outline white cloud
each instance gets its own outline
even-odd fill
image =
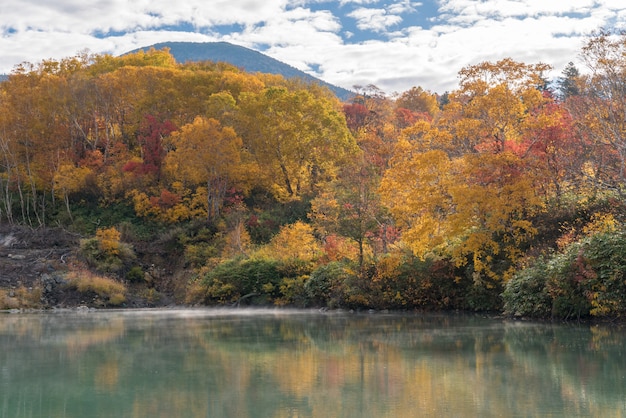
[[[439,92],[456,88],[456,73],[465,66],[487,60],[496,60],[508,57],[530,63],[543,61],[554,66],[557,76],[569,61],[575,61],[587,34],[606,25],[626,27],[626,6],[623,0],[399,0],[265,0],[187,0],[180,2],[163,0],[1,0],[0,8],[0,73],[9,71],[19,62],[71,56],[85,49],[116,54],[163,41],[191,41],[200,42],[223,40],[254,48],[263,47],[268,55],[302,69],[315,68],[321,78],[344,87],[373,84],[388,92],[401,91],[417,85]],[[352,28],[342,27],[345,18],[356,20],[357,28],[368,33],[370,41],[362,41]],[[239,30],[226,35],[219,35],[215,25],[235,25]],[[175,28],[180,24],[195,28],[195,34]],[[423,21],[426,9],[433,16],[430,21]]]
[[[385,9],[365,8],[358,8],[346,15],[353,18],[357,21],[357,27],[361,30],[368,30],[376,32],[384,32],[391,26],[399,24],[403,20],[400,16],[392,14],[388,14]]]

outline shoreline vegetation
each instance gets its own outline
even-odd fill
[[[626,121],[626,34],[597,31],[581,50],[584,72],[570,63],[557,80],[545,80],[549,66],[505,59],[468,66],[459,71],[459,89],[440,95],[417,87],[390,97],[374,86],[355,86],[355,96],[343,104],[324,87],[268,74],[250,74],[224,63],[200,62],[177,63],[167,49],[142,51],[120,57],[82,54],[62,60],[20,65],[0,86],[0,309],[129,308],[180,306],[262,306],[387,311],[442,311],[489,312],[516,318],[575,320],[620,320],[626,311]]]

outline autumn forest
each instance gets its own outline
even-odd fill
[[[118,56],[82,54],[62,60],[20,65],[0,86],[0,223],[31,228],[59,228],[81,236],[79,247],[62,272],[68,286],[100,295],[104,306],[122,306],[133,291],[156,303],[166,296],[183,305],[266,305],[363,309],[495,311],[517,316],[570,318],[622,316],[626,309],[626,35],[597,31],[579,51],[584,68],[569,64],[555,81],[546,79],[550,66],[505,59],[468,66],[458,71],[458,89],[439,95],[419,87],[389,96],[374,86],[355,86],[355,97],[343,104],[326,88],[269,74],[251,74],[224,63],[177,63],[167,49]]]

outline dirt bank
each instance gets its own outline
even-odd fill
[[[23,227],[0,225],[0,287],[5,288],[22,285],[28,287],[35,286],[43,274],[48,274],[65,270],[68,258],[73,255],[73,251],[77,248],[79,240],[78,236],[57,228],[42,228],[34,229]]]
[[[81,306],[102,307],[102,302],[96,294],[80,293],[68,286],[64,278],[70,266],[76,262],[81,236],[60,228],[34,228],[6,225],[0,225],[0,294],[13,299],[8,302],[16,303],[17,297],[32,294],[30,307],[43,308],[69,308]],[[160,288],[161,283],[154,280],[167,274],[169,278],[174,273],[154,265],[154,255],[150,254],[146,271],[150,273],[151,283],[128,284],[127,300],[121,307],[145,307],[171,305],[174,301],[166,289]],[[4,303],[5,307],[12,307],[11,303]],[[0,300],[0,310],[3,304]]]

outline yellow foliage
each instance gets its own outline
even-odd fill
[[[589,223],[583,227],[582,233],[589,236],[599,233],[608,232],[612,232],[616,231],[619,226],[618,222],[611,213],[597,213],[593,214]]]
[[[381,183],[380,192],[383,200],[398,223],[403,229],[402,241],[418,256],[423,257],[434,252],[442,252],[453,258],[458,265],[466,264],[469,255],[473,260],[474,270],[493,278],[497,278],[491,264],[495,257],[505,257],[513,264],[521,255],[519,246],[535,234],[535,229],[526,217],[542,207],[543,202],[536,193],[531,177],[524,172],[523,162],[512,153],[499,153],[469,154],[452,159],[442,151],[434,150],[420,152],[400,141],[401,151],[392,158],[392,166],[386,173]]]
[[[222,255],[225,259],[231,258],[237,255],[245,254],[251,245],[251,238],[247,230],[242,222],[237,222],[231,230],[226,233],[224,249]]]
[[[114,227],[103,229],[101,228],[96,231],[96,236],[98,243],[99,249],[106,253],[114,255],[118,255],[120,250],[120,243],[121,233]]]
[[[70,193],[79,192],[85,185],[86,179],[92,172],[92,170],[86,167],[79,167],[69,164],[60,165],[58,172],[54,176],[54,184],[57,195],[62,197]]]
[[[403,262],[403,257],[401,253],[395,252],[389,254],[378,261],[376,265],[376,274],[373,281],[386,281],[393,280],[397,276],[399,269]]]
[[[293,224],[283,226],[279,232],[265,248],[274,257],[280,259],[293,259],[295,258],[307,261],[313,261],[319,258],[322,252],[322,249],[320,244],[313,234],[313,227],[303,222],[299,221]]]

